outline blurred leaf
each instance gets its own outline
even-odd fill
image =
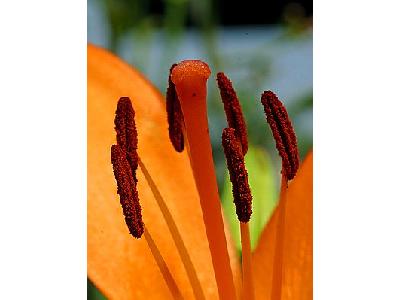
[[[163,0],[166,8],[164,16],[163,15],[164,21],[164,25],[170,36],[175,34],[180,35],[183,33],[186,19],[187,15],[188,5],[188,0]]]
[[[296,115],[301,113],[305,111],[305,110],[312,109],[313,105],[313,94],[311,90],[307,93],[299,96],[299,98],[291,103],[287,107],[288,112],[290,113],[291,117],[295,117]]]
[[[89,279],[87,281],[87,299],[90,300],[106,300],[107,298],[101,294],[99,290],[93,285]]]
[[[267,153],[262,149],[250,145],[247,153],[245,159],[246,168],[249,175],[249,182],[253,198],[253,212],[250,221],[251,245],[252,249],[254,249],[258,241],[258,239],[274,208],[276,203],[277,193],[277,189],[274,177],[274,171],[272,167],[271,161]],[[240,233],[240,229],[235,210],[235,206],[233,202],[232,191],[231,193],[232,188],[228,172],[226,172],[221,199],[225,214],[228,220],[235,244],[239,252],[241,251]]]

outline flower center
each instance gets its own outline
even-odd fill
[[[211,72],[207,64],[198,60],[190,60],[171,66],[166,99],[169,128],[169,136],[172,144],[177,152],[182,152],[186,144],[203,214],[205,227],[220,299],[236,299],[235,289],[227,245],[209,134],[206,99],[206,84]],[[114,124],[117,135],[117,144],[111,147],[111,159],[126,223],[131,234],[136,238],[144,236],[164,278],[174,298],[182,299],[182,295],[154,241],[143,223],[137,188],[136,170],[139,166],[159,206],[183,263],[196,299],[205,299],[199,280],[188,252],[172,216],[161,194],[144,164],[137,155],[137,133],[134,119],[135,115],[130,99],[122,96],[118,103]],[[248,149],[247,130],[240,104],[230,80],[222,73],[217,73],[217,81],[227,118],[228,128],[223,129],[222,142],[232,185],[233,197],[240,226],[242,249],[242,276],[243,280],[242,299],[254,300],[254,288],[252,275],[250,237],[248,223],[252,213],[252,199],[244,157]],[[284,207],[288,180],[293,179],[299,166],[299,158],[296,137],[286,110],[274,93],[269,91],[263,93],[261,101],[279,153],[282,159],[282,169],[281,200]],[[279,216],[273,273],[273,282],[272,299],[281,299],[282,260],[285,213],[283,208]]]

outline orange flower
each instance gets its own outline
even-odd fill
[[[109,299],[173,299],[181,294],[184,299],[202,298],[211,299],[222,298],[217,288],[224,284],[229,287],[229,276],[233,277],[234,291],[225,290],[226,295],[251,295],[249,291],[241,291],[241,269],[227,227],[223,229],[226,238],[227,266],[223,258],[219,264],[212,260],[212,251],[222,251],[225,243],[209,245],[210,233],[206,229],[203,217],[204,201],[198,196],[205,192],[196,187],[196,170],[192,168],[187,149],[180,153],[175,151],[168,137],[168,128],[164,97],[142,75],[115,56],[100,48],[88,45],[88,277]],[[312,154],[310,153],[300,167],[296,176],[290,183],[270,221],[262,234],[258,245],[251,258],[253,268],[255,299],[274,299],[274,295],[281,295],[281,299],[312,299]],[[141,164],[137,171],[138,189],[147,238],[135,239],[130,235],[121,212],[112,166],[110,162],[110,146],[116,142],[113,124],[118,99],[122,96],[130,97],[135,111],[135,118],[139,141],[138,152]],[[171,288],[155,259],[153,249],[157,249],[170,274],[179,294],[172,296]],[[190,143],[191,156],[199,155]],[[216,268],[226,278],[216,277]],[[184,112],[189,108],[182,106]],[[189,124],[185,124],[188,131]]]

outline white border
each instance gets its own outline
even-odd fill
[[[399,180],[400,134],[399,85],[400,79],[399,6],[397,1],[314,1],[314,146],[315,151],[314,162],[314,293],[315,299],[400,299],[400,207]]]
[[[0,267],[1,297],[5,299],[86,299],[86,29],[86,2],[77,1],[42,1],[8,1],[0,7],[1,46],[0,65],[0,134],[2,141],[0,149]],[[399,152],[399,79],[400,61],[398,5],[396,1],[321,1],[315,1],[314,12],[314,90],[315,184],[314,229],[315,299],[399,299],[400,241]]]
[[[0,160],[0,291],[2,299],[86,299],[86,2],[77,0],[63,1],[36,0],[32,1],[7,1],[0,6],[0,83],[0,128],[1,133]]]

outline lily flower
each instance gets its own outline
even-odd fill
[[[207,64],[197,61],[183,62],[171,68],[167,118],[164,96],[135,69],[104,49],[89,45],[88,50],[88,226],[88,277],[107,298],[112,299],[312,299],[312,153],[310,152],[300,166],[293,147],[296,143],[286,112],[272,93],[263,94],[262,102],[282,160],[282,179],[280,200],[270,220],[264,229],[255,250],[251,253],[247,223],[251,215],[251,194],[246,185],[247,179],[243,158],[247,150],[246,131],[242,124],[237,106],[228,113],[226,98],[224,104],[228,117],[228,127],[223,134],[223,143],[232,182],[236,208],[242,231],[242,265],[239,260],[228,227],[225,223],[219,198],[209,140],[206,105],[206,82],[210,74]],[[221,94],[231,95],[230,82],[218,75]]]

